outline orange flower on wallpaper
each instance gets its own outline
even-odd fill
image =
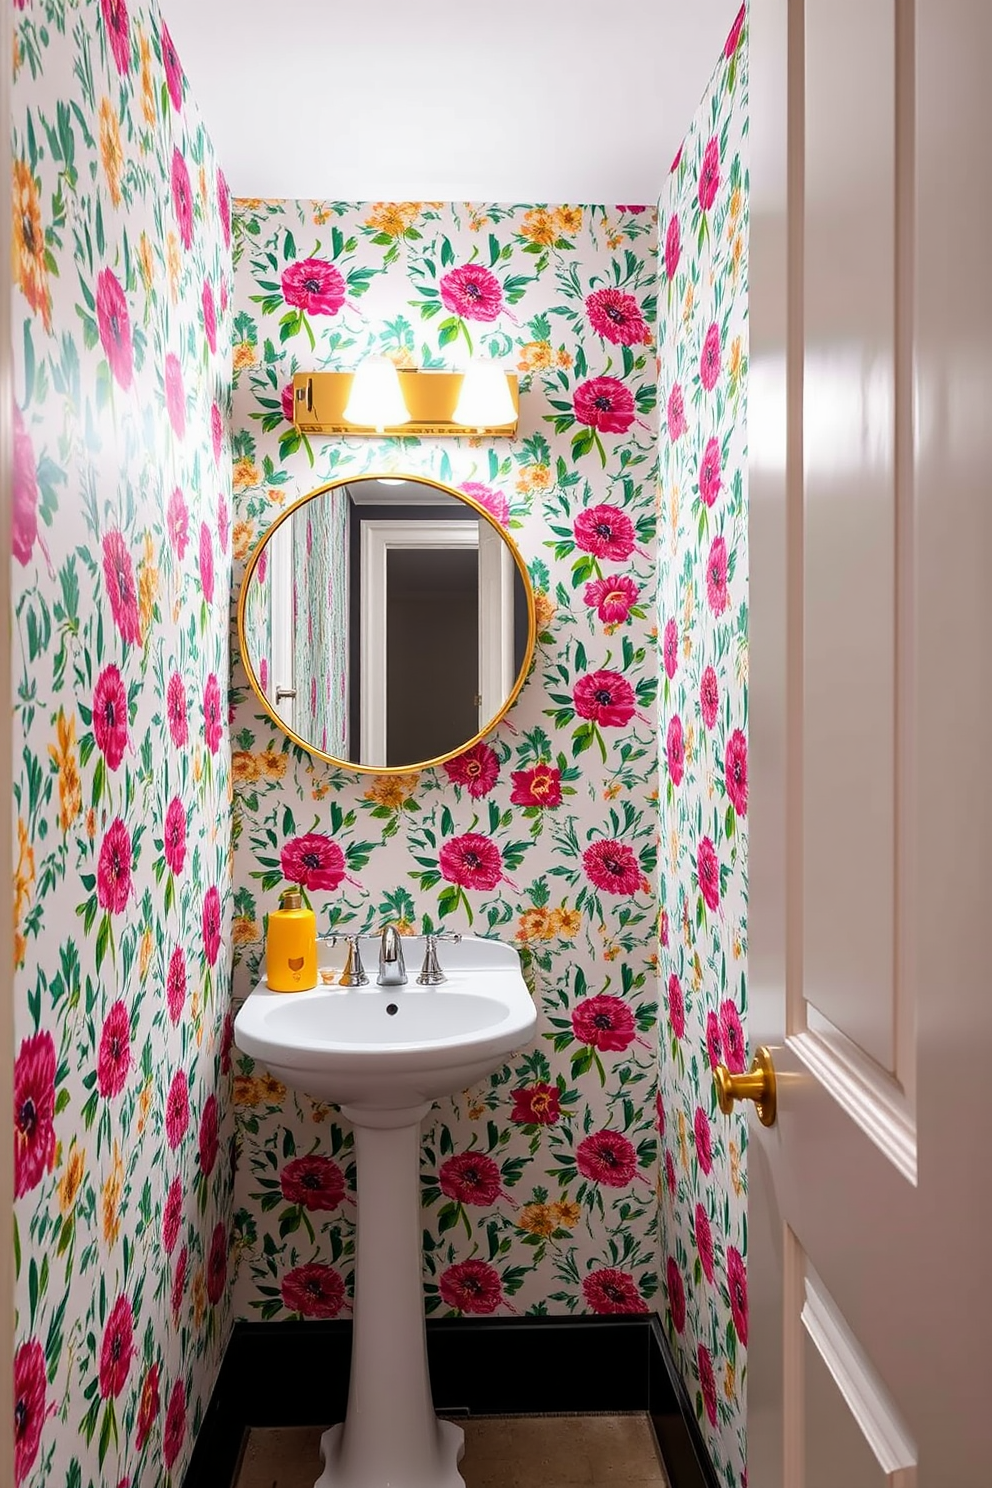
[[[22,159],[13,161],[12,244],[12,266],[14,278],[34,312],[40,315],[46,331],[52,328],[51,316],[52,310],[47,253],[38,186],[27,162]]]

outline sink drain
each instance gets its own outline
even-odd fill
[[[398,1005],[395,1003],[391,1003],[386,1006],[386,1011],[390,1016],[395,1015],[398,1011]]]

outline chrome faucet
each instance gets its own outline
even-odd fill
[[[407,983],[407,977],[401,936],[394,925],[388,924],[383,927],[381,934],[377,982],[378,986],[399,986]]]

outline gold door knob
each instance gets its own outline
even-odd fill
[[[759,1121],[766,1126],[772,1126],[776,1120],[777,1102],[776,1077],[770,1051],[764,1046],[760,1046],[756,1051],[749,1074],[732,1074],[723,1063],[714,1068],[714,1077],[720,1110],[726,1115],[731,1115],[736,1100],[754,1100]]]

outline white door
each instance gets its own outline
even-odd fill
[[[992,1015],[989,951],[992,922],[992,438],[992,4],[977,0],[751,0],[750,760],[750,1040],[770,1047],[778,1077],[778,1121],[770,1129],[750,1120],[748,1488],[987,1488],[992,1482],[992,1178],[988,1149]]]
[[[515,680],[513,612],[514,594],[513,587],[515,566],[509,550],[494,526],[480,516],[478,524],[479,576],[478,592],[479,614],[479,728],[484,727],[500,711],[511,691]]]

